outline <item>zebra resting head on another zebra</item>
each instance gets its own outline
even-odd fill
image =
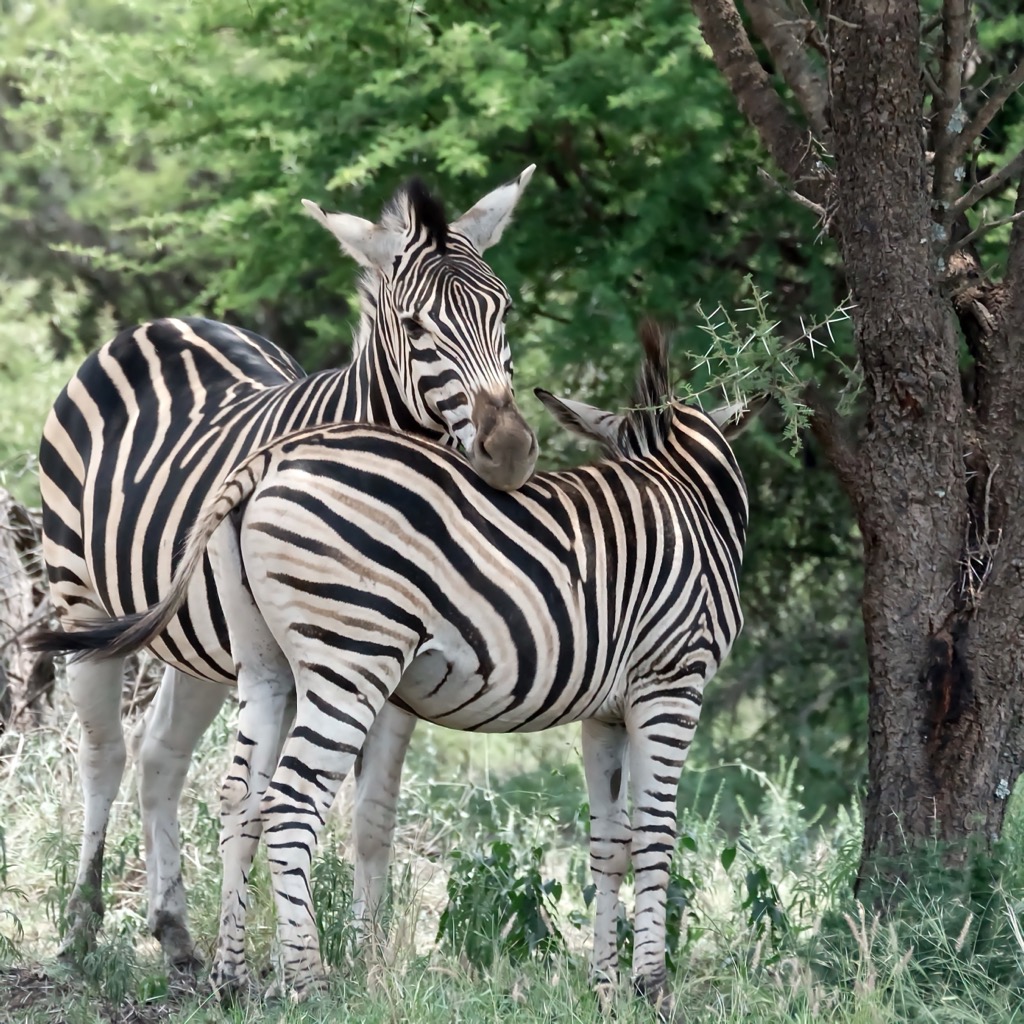
[[[377,224],[347,213],[328,213],[310,200],[302,200],[307,212],[336,237],[345,252],[365,268],[364,296],[373,296],[375,329],[406,343],[391,349],[392,373],[406,394],[422,396],[421,425],[457,440],[482,479],[501,490],[514,490],[530,478],[538,453],[537,438],[516,407],[511,388],[512,356],[502,327],[513,305],[507,289],[478,256],[498,242],[511,218],[516,201],[532,176],[532,165],[511,183],[495,190],[449,226],[443,206],[418,179],[413,179],[390,201]],[[357,333],[357,349],[365,332]]]
[[[164,318],[127,328],[87,357],[54,403],[44,427],[39,459],[43,522],[43,548],[53,604],[62,622],[127,614],[147,608],[166,595],[186,539],[202,508],[239,464],[260,446],[296,429],[341,421],[372,421],[464,448],[481,479],[504,489],[528,479],[537,458],[536,438],[512,401],[512,366],[503,321],[510,295],[480,255],[500,238],[535,168],[531,165],[515,178],[489,192],[449,225],[440,204],[415,180],[397,190],[378,223],[306,205],[365,269],[360,289],[360,318],[351,365],[308,375],[276,344],[241,328],[201,318]],[[133,733],[146,855],[149,926],[174,969],[190,972],[201,966],[188,926],[179,841],[178,804],[194,748],[235,682],[235,661],[212,566],[206,560],[178,614],[150,647],[167,666],[155,699]],[[84,819],[76,881],[68,902],[62,955],[76,958],[92,947],[101,921],[105,834],[127,760],[120,714],[123,658],[68,665],[68,693],[80,721],[79,775],[84,797]],[[356,792],[356,832],[379,837],[382,786],[391,786],[394,742],[408,743],[410,724],[401,733],[381,727],[380,741],[368,740]],[[369,890],[377,862],[358,861],[359,890]]]
[[[665,963],[666,892],[676,839],[678,782],[701,711],[704,687],[727,654],[743,624],[737,588],[749,515],[744,481],[727,440],[713,417],[670,398],[666,341],[651,323],[641,329],[644,357],[630,412],[617,415],[540,391],[539,397],[564,425],[601,445],[607,458],[584,468],[538,474],[517,493],[501,493],[484,486],[459,455],[434,444],[369,425],[337,425],[302,431],[269,444],[238,467],[201,514],[167,597],[145,614],[46,639],[49,646],[101,655],[128,653],[151,641],[174,615],[209,544],[239,667],[239,740],[222,790],[224,879],[221,925],[211,980],[222,993],[245,985],[245,886],[261,831],[266,840],[275,894],[283,985],[300,998],[324,982],[310,887],[310,859],[339,785],[358,760],[370,726],[384,716],[406,714],[467,731],[530,731],[580,721],[591,816],[591,866],[597,890],[592,975],[601,990],[618,983],[616,924],[620,888],[631,861],[636,880],[633,984],[668,1016],[671,1010]],[[292,699],[296,715],[280,746]]]

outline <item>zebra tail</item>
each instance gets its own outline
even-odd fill
[[[186,601],[191,580],[201,565],[209,543],[217,529],[226,517],[245,503],[262,477],[269,462],[269,454],[264,451],[246,461],[223,483],[213,499],[206,503],[189,535],[179,564],[172,578],[169,590],[162,600],[145,611],[105,619],[81,621],[71,629],[40,629],[29,635],[23,643],[28,650],[44,653],[70,653],[73,660],[96,660],[132,654],[152,643],[169,625]]]

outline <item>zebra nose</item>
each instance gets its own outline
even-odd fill
[[[537,459],[538,447],[536,436],[521,414],[509,390],[499,393],[478,392],[471,417],[477,432],[469,455],[471,464],[483,481],[495,488],[508,491],[515,490],[527,481],[532,473]]]

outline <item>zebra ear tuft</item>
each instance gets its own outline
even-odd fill
[[[460,232],[481,254],[498,242],[511,219],[513,212],[537,165],[531,164],[518,177],[488,193],[450,225],[451,229]]]
[[[622,421],[622,416],[599,409],[586,403],[560,398],[541,388],[535,388],[534,393],[559,424],[572,433],[599,444],[607,451],[617,454],[620,450],[619,435]]]
[[[302,203],[307,213],[335,236],[344,251],[364,267],[381,271],[389,270],[397,250],[397,239],[394,233],[372,222],[351,214],[325,212],[318,204],[303,198]]]

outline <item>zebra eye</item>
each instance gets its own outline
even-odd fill
[[[503,312],[502,317],[502,322],[507,322],[509,316],[513,308],[511,301]]]
[[[417,321],[410,317],[402,318],[402,326],[411,340],[417,340],[423,337],[427,333],[426,328]]]

